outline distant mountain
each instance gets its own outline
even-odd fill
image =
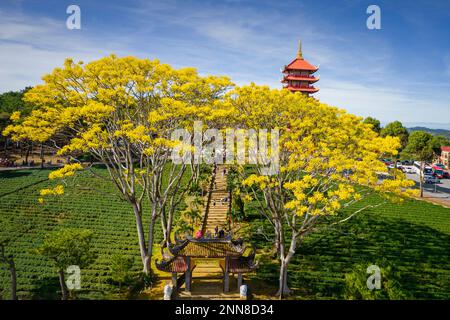
[[[409,132],[420,131],[424,131],[434,135],[441,135],[447,137],[449,140],[450,138],[450,130],[444,129],[433,129],[425,127],[416,126],[416,127],[407,128]]]
[[[432,122],[402,122],[405,127],[410,128],[419,127],[423,127],[433,129],[439,129],[450,130],[450,123],[440,122],[442,123]]]

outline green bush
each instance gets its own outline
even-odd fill
[[[122,284],[128,284],[132,279],[133,274],[132,270],[134,262],[134,258],[130,256],[126,256],[119,254],[114,254],[111,258],[110,273],[111,271],[111,279],[119,285],[119,291],[121,290]]]

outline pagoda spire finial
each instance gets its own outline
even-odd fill
[[[300,39],[298,42],[298,47],[297,58],[299,59],[303,59],[302,52],[302,44]]]

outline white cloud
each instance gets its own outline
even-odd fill
[[[317,96],[323,102],[340,107],[344,106],[348,112],[362,116],[371,116],[380,119],[384,122],[389,122],[397,120],[404,122],[442,122],[447,120],[447,115],[444,111],[448,109],[449,94],[445,93],[440,99],[436,96],[434,101],[429,99],[427,96],[419,97],[412,92],[404,91],[384,86],[370,86],[358,84],[353,82],[339,81],[326,81]]]
[[[115,42],[110,42],[114,45],[105,45],[93,38],[87,37],[83,30],[70,30],[66,29],[64,20],[55,20],[43,17],[30,16],[18,13],[0,11],[0,92],[23,89],[24,87],[37,84],[43,75],[50,72],[57,66],[61,66],[65,59],[69,57],[76,60],[89,61],[112,53],[125,54],[127,51],[122,51],[120,46],[114,46]]]

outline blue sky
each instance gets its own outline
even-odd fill
[[[239,85],[254,82],[280,88],[280,68],[295,57],[298,39],[302,39],[304,57],[312,63],[320,66],[319,74],[322,79],[316,84],[322,90],[315,96],[325,103],[343,108],[356,115],[376,117],[384,123],[398,119],[408,125],[425,124],[433,127],[450,128],[450,42],[447,34],[450,29],[450,0],[385,1],[343,0],[338,1],[300,0],[269,1],[265,0],[251,1],[238,0],[218,1],[185,0],[147,1],[141,0],[123,1],[3,0],[0,4],[0,91],[15,90],[39,83],[42,75],[61,65],[65,57],[89,61],[113,53],[121,56],[130,55],[160,60],[176,67],[194,66],[203,74],[228,75]],[[66,9],[71,3],[81,7],[81,30],[66,29]],[[372,3],[381,7],[381,30],[370,30],[366,28],[367,8]]]

